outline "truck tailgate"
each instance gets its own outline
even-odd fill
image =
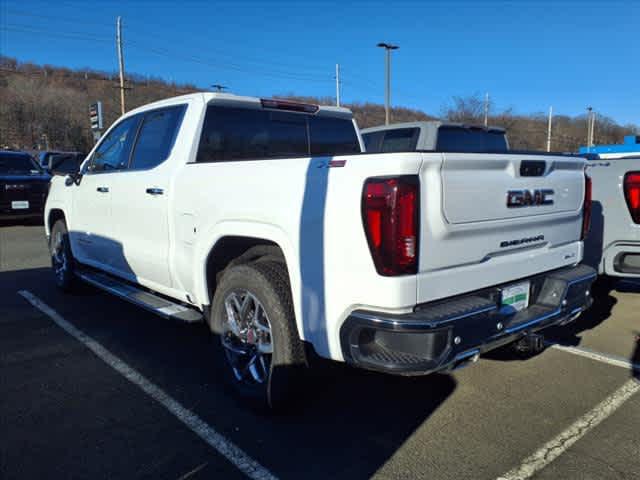
[[[444,160],[442,170],[443,196],[443,209],[446,220],[452,224],[479,222],[537,216],[565,212],[575,212],[581,208],[584,194],[582,172],[584,166],[582,161],[558,160],[551,157],[526,157],[515,155],[503,155],[443,154]],[[548,196],[550,204],[529,207],[508,207],[506,199],[508,191],[517,192],[513,194],[513,200],[524,199],[526,192],[549,191],[554,191]],[[533,176],[521,176],[521,166],[524,174],[542,174]]]
[[[421,219],[419,255],[418,302],[424,302],[457,292],[499,284],[579,262],[582,256],[581,230],[584,195],[584,159],[545,155],[424,153],[421,171]],[[508,205],[508,195],[516,196],[511,200],[512,206]]]

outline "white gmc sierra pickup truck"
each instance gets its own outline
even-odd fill
[[[258,405],[279,406],[291,397],[311,354],[382,372],[414,375],[450,370],[477,359],[481,353],[522,338],[542,328],[571,321],[589,306],[594,270],[580,264],[583,254],[582,238],[588,222],[589,193],[585,186],[584,160],[549,156],[427,152],[366,154],[351,112],[345,109],[212,93],[198,93],[159,102],[130,111],[109,128],[75,174],[54,176],[46,205],[45,221],[56,281],[61,289],[70,289],[79,278],[161,315],[185,321],[207,320],[216,341],[214,348],[236,393]]]
[[[600,274],[611,279],[622,277],[640,278],[640,155],[626,157],[620,156],[608,155],[603,158],[595,155],[588,162],[587,171],[593,182],[593,218],[591,230],[585,241],[585,263],[597,269]]]

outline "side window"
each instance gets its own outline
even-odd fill
[[[134,169],[147,169],[155,167],[165,161],[168,157],[175,141],[186,108],[185,104],[173,107],[165,108],[148,112],[144,116],[133,152],[131,164],[129,168]]]
[[[381,150],[383,152],[406,152],[415,150],[418,138],[419,129],[415,128],[404,128],[402,129],[395,129],[386,131],[383,139]]]
[[[382,130],[377,132],[367,133],[362,135],[365,146],[366,151],[375,153],[380,152],[380,144],[384,133]]]
[[[89,172],[107,172],[127,168],[132,143],[136,133],[139,117],[137,115],[124,120],[111,131],[103,140],[94,152],[88,168]]]

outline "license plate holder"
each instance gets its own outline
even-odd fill
[[[29,201],[12,201],[11,203],[11,207],[14,211],[15,210],[29,209]]]
[[[506,314],[513,313],[524,310],[529,306],[530,288],[530,282],[526,281],[510,285],[502,289],[501,296],[501,312]]]

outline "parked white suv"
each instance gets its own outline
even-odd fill
[[[57,284],[67,290],[78,277],[166,317],[187,321],[206,320],[219,341],[219,360],[226,363],[229,380],[240,395],[261,405],[280,406],[291,394],[311,350],[326,358],[389,373],[419,374],[452,369],[478,358],[479,354],[549,326],[571,321],[590,304],[589,288],[596,272],[580,264],[583,252],[585,181],[583,160],[547,156],[429,152],[362,154],[362,141],[350,111],[345,109],[212,93],[197,93],[150,104],[127,113],[108,130],[75,175],[54,177],[44,214]]]

